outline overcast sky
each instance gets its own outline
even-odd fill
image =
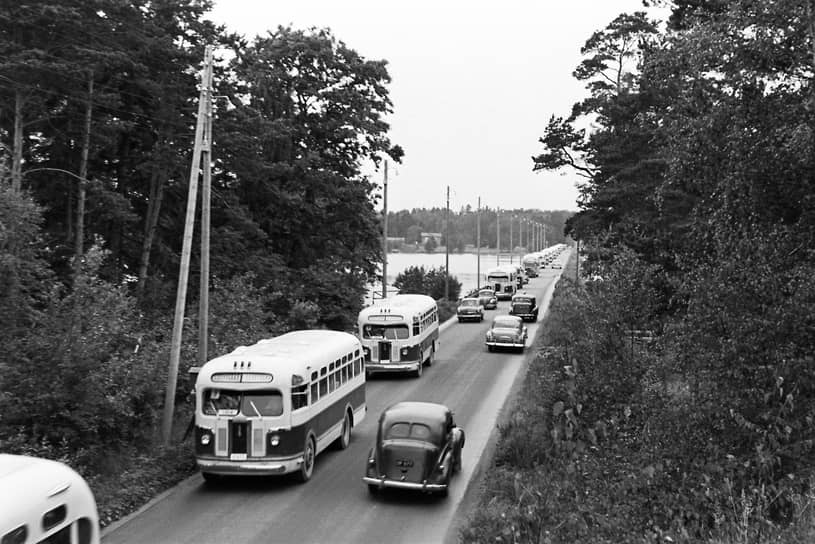
[[[550,115],[568,115],[572,104],[586,96],[585,86],[570,75],[581,59],[580,48],[593,31],[603,28],[620,13],[643,10],[641,0],[510,0],[488,2],[480,0],[405,0],[400,2],[377,0],[216,0],[210,19],[250,38],[289,23],[296,28],[327,27],[345,44],[370,60],[387,59],[392,82],[389,89],[395,112],[389,117],[391,141],[405,148],[404,161],[389,170],[388,210],[444,207],[446,186],[450,185],[452,210],[471,204],[474,209],[480,196],[482,205],[492,208],[577,209],[575,184],[579,178],[571,171],[532,173],[532,156],[541,152],[539,141]],[[373,174],[381,184],[382,172]]]

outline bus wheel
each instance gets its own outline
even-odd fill
[[[430,354],[426,362],[427,366],[432,366],[432,365],[435,361],[435,345],[434,343],[431,347]]]
[[[350,443],[351,427],[351,421],[347,411],[346,410],[344,417],[342,427],[341,434],[335,442],[336,448],[340,450],[344,450],[348,447]]]
[[[305,443],[303,455],[303,460],[299,471],[297,474],[297,478],[300,482],[304,483],[311,479],[316,452],[314,442],[310,436],[308,436]]]
[[[417,367],[417,368],[414,372],[414,377],[419,378],[421,377],[423,369],[424,363],[420,362]]]

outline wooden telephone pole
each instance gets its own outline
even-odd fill
[[[448,184],[446,192],[446,204],[445,227],[445,235],[446,239],[445,244],[445,284],[444,299],[449,301],[449,260],[450,236],[449,222],[450,200],[450,189]]]
[[[480,289],[481,284],[480,273],[480,245],[481,247],[480,238],[480,214],[481,200],[479,195],[478,199],[477,218],[476,247],[477,245],[477,266],[476,285],[476,289]]]
[[[387,284],[388,244],[388,207],[387,202],[388,180],[388,163],[385,159],[384,170],[383,199],[383,254],[382,277],[382,298],[383,300],[387,298]]]
[[[169,364],[162,421],[162,438],[165,445],[170,444],[182,335],[192,240],[193,236],[199,174],[203,163],[204,177],[204,192],[202,196],[205,218],[202,216],[202,267],[201,292],[208,288],[208,279],[204,279],[204,267],[206,263],[208,277],[209,209],[210,158],[211,123],[212,48],[208,45],[205,50],[205,55],[191,168],[189,181],[187,207],[178,284]],[[203,296],[201,310],[202,314],[208,305]]]

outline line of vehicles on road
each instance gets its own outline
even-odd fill
[[[198,369],[195,385],[194,453],[203,478],[209,483],[231,475],[292,475],[304,483],[312,477],[316,456],[327,448],[346,449],[350,444],[352,429],[366,417],[365,382],[371,373],[409,372],[420,378],[423,367],[432,365],[438,348],[439,319],[437,303],[430,297],[422,295],[396,295],[360,312],[356,334],[325,330],[298,330],[248,346],[242,346],[225,355],[214,358]],[[32,542],[94,544],[99,542],[99,522],[94,498],[85,480],[64,464],[26,456],[0,455],[0,488],[21,490],[21,496],[0,495],[0,543],[25,544]],[[448,407],[437,403],[406,401],[387,407],[379,417],[375,444],[369,451],[363,479],[372,495],[386,488],[408,489],[447,495],[452,475],[460,471],[465,435]],[[496,316],[484,339],[488,350],[511,348],[523,351],[527,340],[525,321],[536,321],[539,313],[535,296],[512,289],[509,313]],[[459,319],[484,319],[484,309],[497,309],[499,294],[489,286],[462,300],[458,313]]]

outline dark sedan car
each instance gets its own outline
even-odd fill
[[[493,351],[497,348],[509,348],[523,351],[525,347],[527,336],[527,328],[523,325],[523,321],[520,317],[512,315],[501,315],[494,318],[493,322],[490,328],[487,332],[485,342],[489,351]]]
[[[511,300],[509,314],[520,317],[525,321],[537,321],[539,312],[536,302],[536,297],[523,292],[513,296]]]
[[[464,430],[455,425],[452,412],[446,406],[434,403],[406,401],[395,404],[384,410],[379,419],[376,443],[369,453],[364,479],[372,495],[385,488],[409,489],[440,494],[446,497],[452,474],[461,469],[461,453],[465,440]]]
[[[481,305],[486,309],[497,309],[497,298],[494,289],[482,289],[478,291],[478,298]]]

